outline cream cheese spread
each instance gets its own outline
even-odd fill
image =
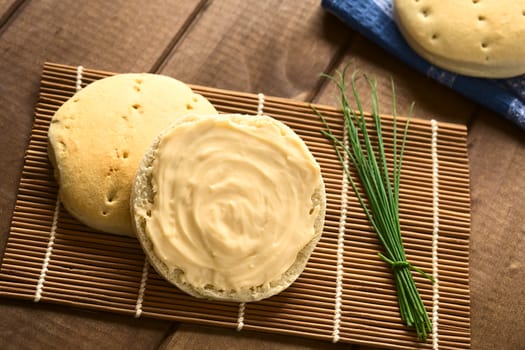
[[[198,288],[211,285],[219,289],[230,290],[263,285],[276,280],[292,266],[298,254],[316,235],[314,227],[321,208],[312,198],[320,191],[322,181],[320,167],[302,140],[290,128],[268,116],[220,115],[185,118],[162,137],[155,154],[151,177],[154,199],[146,224],[146,234],[151,241],[156,255],[171,271],[177,269],[183,271],[182,279]]]

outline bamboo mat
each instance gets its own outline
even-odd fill
[[[326,222],[322,238],[303,273],[293,285],[281,294],[260,302],[242,304],[204,301],[187,296],[160,278],[148,264],[136,239],[96,232],[80,224],[63,209],[57,199],[57,186],[47,156],[47,130],[52,116],[58,107],[76,91],[77,78],[81,78],[80,87],[113,73],[87,69],[80,72],[74,67],[49,63],[44,66],[33,128],[26,154],[8,240],[0,271],[0,296],[4,296],[118,313],[139,317],[150,317],[175,321],[284,334],[394,349],[432,349],[437,343],[440,349],[470,349],[469,252],[470,216],[469,178],[465,126],[432,122],[413,118],[410,125],[402,173],[400,195],[400,214],[403,236],[409,262],[440,278],[435,286],[417,274],[413,274],[430,317],[437,326],[425,345],[416,341],[415,333],[401,324],[390,270],[377,256],[380,247],[351,189],[343,191],[343,173],[331,146],[318,132],[323,127],[308,104],[281,98],[264,97],[264,112],[286,123],[303,138],[321,165],[327,192]],[[220,112],[256,114],[260,100],[258,95],[194,86],[194,90],[208,98]],[[332,128],[342,133],[342,115],[333,107],[315,106],[324,114]],[[392,134],[392,117],[383,116],[387,151],[391,156]]]

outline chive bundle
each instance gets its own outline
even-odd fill
[[[352,187],[358,200],[384,248],[385,253],[378,253],[378,257],[390,265],[395,283],[401,318],[406,325],[415,329],[418,337],[421,341],[425,341],[432,327],[427,313],[414,281],[411,271],[416,271],[432,281],[432,277],[421,270],[413,266],[407,261],[402,240],[399,216],[399,188],[402,162],[409,122],[405,123],[401,147],[398,155],[397,136],[397,126],[395,102],[395,88],[392,80],[393,118],[393,167],[391,179],[388,168],[382,133],[376,82],[365,76],[371,90],[372,116],[376,131],[377,141],[377,152],[374,150],[355,83],[356,79],[356,73],[352,74],[351,83],[352,92],[357,107],[357,111],[351,108],[347,93],[346,68],[341,72],[337,72],[339,79],[326,75],[330,79],[336,84],[341,95],[341,104],[348,141],[348,145],[335,136],[321,114],[314,109],[324,123],[326,129],[321,133],[332,142],[337,156]],[[358,179],[355,180],[344,160],[345,152],[353,166]],[[367,201],[363,197],[358,190],[356,180],[361,182]],[[413,103],[409,112],[410,117],[413,107]]]

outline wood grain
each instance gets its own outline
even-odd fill
[[[287,336],[275,335],[270,335],[252,332],[238,332],[231,330],[221,330],[209,327],[190,325],[181,325],[174,334],[166,338],[158,350],[174,350],[197,349],[208,350],[221,349],[240,350],[244,349],[259,350],[347,350],[353,349],[352,345],[342,344],[333,344],[326,342]]]
[[[156,349],[164,334],[173,326],[168,322],[153,320],[140,320],[108,313],[103,314],[53,305],[37,305],[9,300],[0,300],[0,342],[2,350],[10,350],[29,349],[33,350],[44,349],[96,349],[101,350],[124,349]]]
[[[17,9],[24,1],[22,0],[0,0],[0,32],[10,23],[8,23],[12,18],[13,13],[17,10]]]
[[[525,140],[522,132],[509,122],[501,120],[500,116],[482,109],[472,124],[469,138],[472,198],[471,279],[472,301],[472,349],[522,349],[525,343],[525,333],[517,330],[525,328],[525,289],[522,284],[525,279],[525,218],[524,214],[525,202]]]
[[[332,59],[349,41],[351,33],[347,28],[322,11],[317,0],[311,0],[299,2],[285,2],[277,0],[265,1],[223,0],[211,2],[193,27],[189,30],[166,63],[161,72],[178,78],[189,83],[238,91],[251,92],[303,100],[308,99],[314,93],[321,74],[326,70]]]

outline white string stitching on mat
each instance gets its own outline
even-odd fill
[[[265,96],[263,93],[259,93],[258,96],[258,100],[257,115],[259,116],[263,114],[264,103],[265,101]]]
[[[83,66],[79,65],[77,68],[76,77],[76,91],[78,91],[82,89],[81,83],[82,85],[83,71]]]
[[[142,307],[148,276],[149,266],[147,258],[145,258],[143,267],[141,280],[136,303],[135,312],[135,318],[139,318],[141,316],[142,312]]]
[[[57,227],[58,217],[60,206],[60,201],[58,193],[50,232],[50,236],[43,263],[39,279],[37,284],[35,293],[34,302],[39,302],[41,298],[47,272],[52,253],[56,232]],[[77,91],[81,90],[83,67],[78,65],[76,75],[76,82],[75,86]]]
[[[345,227],[347,214],[348,194],[349,180],[343,168],[342,188],[341,193],[341,212],[338,235],[337,252],[337,264],[336,287],[334,318],[334,323],[333,327],[332,340],[335,343],[339,341],[339,331],[341,319],[342,294],[343,288],[343,263]],[[344,127],[343,143],[346,149],[349,145],[346,123]],[[343,151],[343,160],[345,168],[349,166],[349,158],[347,153]]]
[[[244,302],[243,302],[239,304],[238,314],[237,325],[237,331],[241,331],[244,325],[244,321],[245,309],[246,306]],[[257,115],[260,116],[263,114],[264,104],[265,100],[265,96],[262,92],[257,95],[258,96]]]
[[[438,274],[439,276],[438,255],[439,227],[439,184],[438,180],[439,170],[439,166],[437,150],[438,124],[435,120],[431,120],[432,134],[431,152],[432,154],[432,179],[433,201],[433,226],[432,249],[432,275],[434,280],[433,289],[432,325],[432,331],[433,349],[438,350],[438,345],[439,299],[439,287]]]
[[[34,302],[39,302],[41,298],[47,272],[52,253],[56,232],[57,227],[58,217],[60,206],[60,201],[57,193],[57,198],[50,232],[50,236],[47,247],[39,279],[37,284],[35,293]]]
[[[238,314],[237,327],[237,331],[241,331],[244,325],[244,319],[245,307],[245,303],[243,302],[239,304]]]

